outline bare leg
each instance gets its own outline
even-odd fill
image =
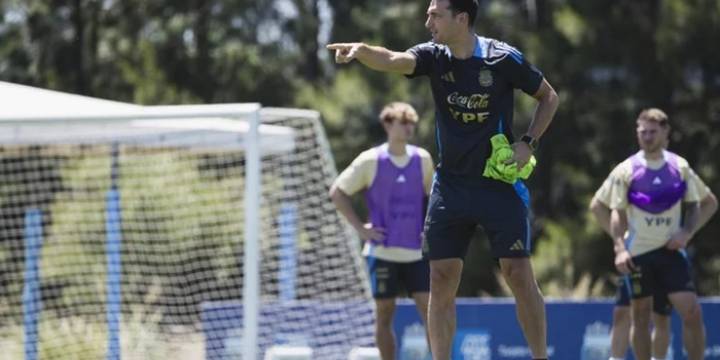
[[[613,321],[611,333],[611,355],[613,358],[624,359],[629,348],[630,338],[631,319],[630,308],[629,306],[615,306],[613,310]]]
[[[412,294],[412,295],[418,312],[421,318],[423,324],[426,330],[426,338],[429,347],[430,343],[428,332],[428,312],[429,292],[420,292]]]
[[[456,319],[455,298],[460,279],[463,263],[461,259],[443,259],[430,261],[431,276],[430,289],[431,287],[428,310],[428,329],[433,360],[450,360],[451,346],[454,337],[456,325]]]
[[[518,319],[533,357],[534,358],[547,358],[546,325],[546,321],[544,301],[534,276],[529,258],[502,258],[500,261],[501,270],[505,279],[512,291],[516,302],[516,311]]]
[[[375,327],[375,340],[381,356],[382,360],[395,360],[395,338],[392,327],[393,316],[395,309],[395,301],[394,297],[389,299],[375,299],[377,317]]]
[[[632,317],[632,324],[631,335],[634,355],[637,360],[650,360],[651,351],[650,321],[652,306],[652,297],[649,296],[644,298],[636,299],[631,299]]]
[[[670,330],[671,320],[670,316],[662,315],[655,313],[652,316],[653,322],[652,345],[652,356],[657,359],[665,359],[667,355],[667,351],[670,343]]]
[[[679,314],[682,320],[683,333],[682,335],[685,348],[689,360],[700,360],[704,359],[704,354],[706,342],[706,337],[704,325],[702,317],[702,310],[695,293],[686,291],[669,294],[669,299]]]

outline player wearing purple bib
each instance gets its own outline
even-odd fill
[[[484,170],[491,155],[495,154],[491,138],[502,133],[511,144],[512,158],[505,165],[514,163],[521,170],[530,160],[537,142],[551,122],[558,105],[558,96],[541,73],[515,48],[503,42],[476,35],[473,29],[478,7],[478,0],[431,0],[427,12],[426,27],[432,35],[432,41],[417,45],[402,53],[362,43],[329,44],[327,49],[334,50],[336,63],[346,63],[355,59],[372,69],[403,74],[409,77],[427,77],[430,82],[436,109],[436,136],[439,154],[439,163],[429,202],[425,225],[425,253],[430,260],[431,276],[428,327],[434,360],[449,360],[456,327],[455,299],[469,241],[478,226],[482,226],[490,240],[491,252],[499,261],[501,271],[516,300],[517,317],[529,346],[533,359],[547,359],[546,324],[544,301],[534,277],[530,260],[529,195],[521,181],[501,181],[494,177],[486,177]],[[526,133],[517,142],[513,132],[513,96],[517,88],[537,100],[538,106]]]
[[[690,265],[684,250],[695,232],[712,215],[698,205],[704,200],[702,183],[683,158],[664,149],[669,133],[669,126],[666,114],[657,108],[642,111],[637,120],[637,136],[641,151],[633,155],[616,167],[610,175],[609,204],[611,211],[610,228],[614,242],[616,268],[625,275],[631,291],[632,332],[631,339],[636,360],[651,360],[650,317],[654,293],[666,293],[673,307],[678,311],[683,323],[683,341],[690,360],[704,359],[705,333],[701,312],[690,271]]]
[[[410,159],[407,165],[401,168],[392,162],[387,146],[383,145],[378,148],[377,171],[374,181],[366,193],[366,202],[368,207],[370,220],[373,226],[385,229],[385,236],[381,243],[386,246],[418,250],[422,247],[420,242],[425,206],[425,197],[417,194],[424,194],[421,161],[417,147],[407,145]]]
[[[613,310],[611,338],[611,356],[609,360],[623,360],[629,348],[631,321],[630,298],[632,294],[632,290],[627,281],[623,277],[618,284],[616,303]],[[670,342],[670,317],[672,310],[672,306],[663,290],[656,288],[653,297],[653,310],[652,321],[653,325],[652,342],[652,353],[653,359],[665,359]],[[596,192],[589,206],[591,211],[601,228],[611,237],[610,223],[611,211],[609,207],[610,202],[612,185],[617,174],[611,174]],[[705,225],[718,208],[718,202],[715,196],[699,177],[693,177],[694,181],[698,182],[697,187],[700,199],[700,216],[698,229]]]
[[[395,306],[395,299],[403,290],[413,297],[424,324],[426,325],[429,282],[429,270],[428,261],[422,258],[421,241],[424,214],[433,172],[432,158],[424,149],[406,144],[414,132],[418,117],[415,111],[408,103],[391,103],[381,111],[380,120],[387,133],[387,143],[370,149],[362,153],[337,178],[330,191],[330,196],[338,209],[356,229],[365,243],[363,253],[366,257],[376,309],[376,342],[383,360],[394,359],[396,351],[392,323]],[[369,224],[362,222],[350,203],[349,196],[364,190],[369,214]]]

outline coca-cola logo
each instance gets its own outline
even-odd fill
[[[462,107],[466,109],[473,110],[485,109],[488,107],[490,95],[488,94],[482,94],[462,95],[457,92],[453,92],[447,96],[447,102],[451,105]]]

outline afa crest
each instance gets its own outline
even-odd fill
[[[493,85],[493,78],[492,71],[487,69],[484,69],[479,72],[478,77],[478,81],[481,87],[489,87]]]

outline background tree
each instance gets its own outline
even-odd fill
[[[233,102],[258,101],[267,106],[292,106],[316,109],[321,111],[339,169],[345,167],[361,151],[383,140],[383,132],[375,117],[385,102],[407,100],[417,108],[421,117],[417,142],[435,154],[433,107],[428,82],[375,72],[355,64],[336,67],[324,45],[336,41],[363,41],[401,51],[430,38],[423,24],[428,0],[366,1],[292,0],[251,1],[247,0],[120,1],[116,0],[6,0],[0,3],[0,80],[9,81],[142,104]],[[522,50],[545,74],[561,95],[560,109],[537,154],[540,164],[530,182],[533,199],[535,248],[533,258],[542,287],[553,296],[610,295],[614,273],[610,241],[586,214],[589,198],[614,166],[636,150],[634,118],[643,107],[658,106],[669,112],[673,129],[670,148],[686,157],[716,194],[720,193],[720,165],[713,157],[720,149],[720,48],[720,3],[713,0],[637,0],[632,2],[589,0],[483,0],[476,30],[482,35],[502,39]],[[720,295],[720,241],[720,221],[716,217],[695,239],[692,249],[701,295]],[[461,295],[504,294],[494,275],[495,265],[483,241],[472,245],[461,288]],[[519,95],[515,116],[518,132],[527,127],[535,102]]]

